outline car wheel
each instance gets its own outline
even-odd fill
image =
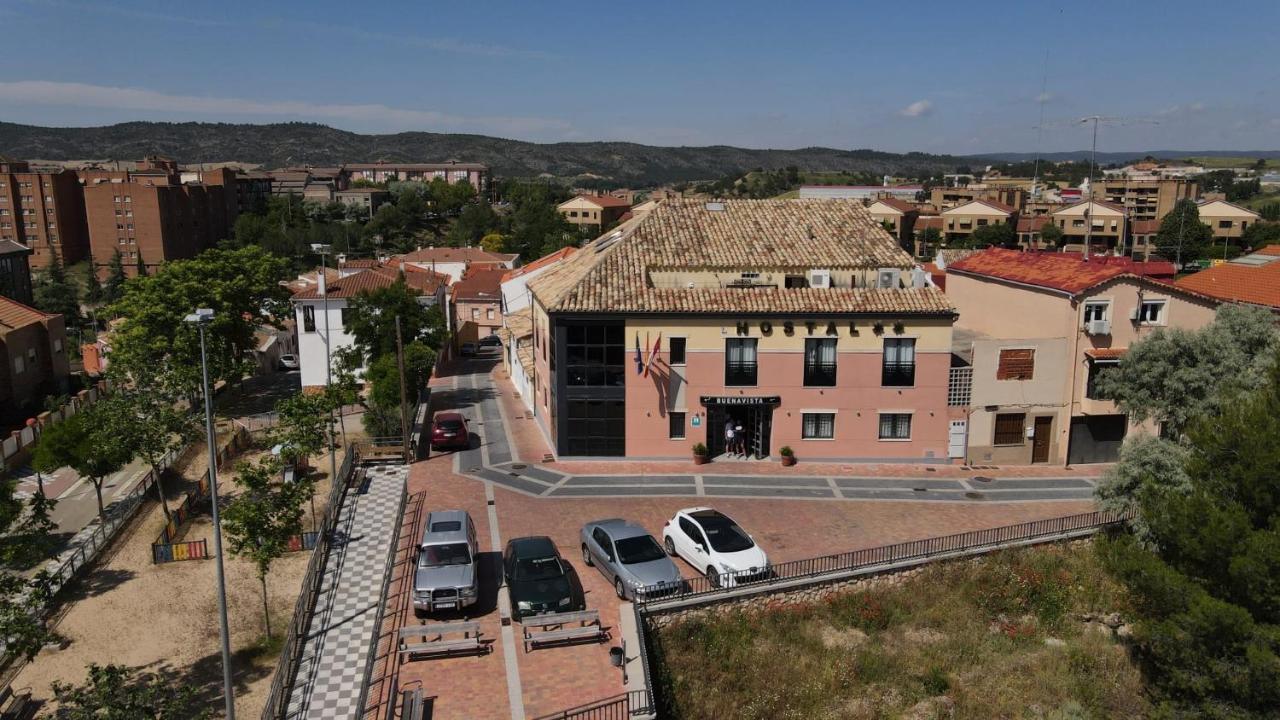
[[[584,543],[581,547],[582,557],[583,561],[586,566],[590,567],[594,566],[590,553],[586,545]]]
[[[721,587],[719,575],[718,571],[712,566],[708,566],[705,574],[712,588],[716,588],[717,589]]]
[[[670,556],[676,556],[676,550],[673,541],[670,536],[665,537],[663,542],[666,553]]]
[[[615,586],[615,591],[618,597],[623,600],[627,600],[625,592],[625,588],[623,583],[620,579],[616,579],[614,584]]]
[[[425,619],[428,615],[427,611],[415,608],[414,613],[415,618],[420,619]]]

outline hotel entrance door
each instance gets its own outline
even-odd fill
[[[738,435],[737,427],[742,426],[742,441],[747,456],[759,459],[767,457],[770,452],[770,444],[772,413],[778,399],[770,397],[761,398],[733,396],[723,398],[703,396],[702,401],[707,410],[707,444],[710,457],[714,458],[726,454],[733,455],[738,451],[731,447],[727,429],[733,427],[736,440]]]

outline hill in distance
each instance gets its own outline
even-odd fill
[[[551,177],[566,180],[596,180],[615,185],[640,187],[741,175],[756,168],[771,170],[794,166],[803,171],[863,173],[914,176],[953,172],[960,166],[1032,159],[1034,154],[1012,153],[960,156],[836,149],[819,147],[786,150],[737,148],[729,146],[661,147],[625,142],[569,142],[542,144],[477,135],[412,132],[379,135],[354,133],[315,123],[252,124],[132,122],[100,127],[54,128],[0,122],[0,155],[56,161],[93,159],[132,160],[151,154],[167,155],[183,163],[240,162],[271,167],[308,164],[316,166],[383,160],[398,162],[440,162],[452,159],[484,163],[498,176],[522,178]],[[1229,151],[1099,153],[1099,163],[1124,162],[1150,154],[1158,157],[1225,156],[1280,157],[1280,151],[1238,154]],[[1088,151],[1044,154],[1050,160],[1087,159]]]

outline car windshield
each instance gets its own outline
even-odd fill
[[[625,565],[655,561],[665,557],[665,552],[650,535],[644,535],[619,540],[615,543],[620,563]]]
[[[515,579],[519,581],[542,581],[561,577],[564,573],[558,558],[553,556],[548,557],[521,559],[517,561],[515,571]]]
[[[447,544],[427,545],[422,548],[419,557],[418,567],[438,567],[454,565],[466,565],[472,561],[467,543],[449,543]]]
[[[717,513],[712,515],[698,516],[697,521],[704,531],[711,546],[715,551],[727,553],[743,551],[753,547],[754,543],[744,531],[726,516]]]
[[[459,432],[462,428],[462,422],[455,420],[445,420],[437,422],[437,427],[445,431],[454,432]]]

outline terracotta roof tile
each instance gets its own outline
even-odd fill
[[[31,254],[32,250],[27,246],[12,240],[4,239],[0,241],[0,255],[14,254],[16,253]]]
[[[996,248],[992,248],[974,254],[948,265],[948,271],[993,278],[1041,287],[1074,295],[1103,282],[1127,273],[1126,268],[1099,262],[1085,262],[1081,259],[1058,253],[1027,252]]]
[[[875,199],[871,204],[880,203],[897,210],[903,213],[918,212],[919,208],[915,204],[896,198],[890,197]]]
[[[1051,222],[1051,218],[1045,214],[1041,216],[1019,217],[1017,224],[1017,233],[1029,233],[1040,232],[1044,225]]]
[[[576,247],[568,246],[559,250],[539,258],[528,264],[506,272],[502,278],[502,282],[504,282],[553,264],[568,257],[577,251]]]
[[[1175,281],[1178,287],[1197,292],[1221,300],[1280,308],[1280,260],[1258,266],[1252,266],[1229,262],[1194,273]],[[1277,250],[1268,255],[1280,254]]]
[[[519,255],[492,253],[481,248],[469,247],[431,247],[418,249],[408,253],[398,256],[402,260],[408,262],[429,263],[433,262],[444,263],[455,263],[459,262],[476,263],[505,263],[516,259]]]
[[[913,261],[857,200],[728,200],[709,203],[700,200],[674,199],[658,203],[654,209],[591,243],[555,269],[533,280],[529,287],[550,312],[614,312],[705,313],[709,312],[780,313],[798,312],[817,313],[950,313],[953,307],[937,288],[901,289],[843,288],[794,288],[654,287],[650,278],[653,271],[805,271],[818,268],[838,271],[913,267]]]
[[[602,208],[631,207],[631,202],[610,196],[579,195],[572,199],[586,200]]]
[[[480,265],[469,267],[464,274],[462,279],[453,285],[452,290],[454,300],[488,301],[499,302],[501,297],[500,292],[501,281],[507,270],[502,267],[492,267]]]
[[[362,292],[384,287],[388,287],[396,282],[399,276],[399,272],[386,268],[376,268],[364,270],[345,277],[328,281],[326,291],[329,298],[350,298]],[[434,293],[440,284],[447,280],[447,276],[435,272],[428,275],[416,273],[405,273],[406,284],[420,295]],[[311,285],[294,293],[292,300],[321,299],[325,296],[320,294],[318,285]]]
[[[1254,252],[1258,254],[1270,256],[1280,256],[1280,245],[1269,245],[1261,248]]]
[[[1118,348],[1089,348],[1084,351],[1087,356],[1096,360],[1117,360],[1125,355],[1128,350],[1127,346]]]
[[[0,295],[0,328],[9,329],[14,329],[38,323],[56,316],[45,313],[6,297]]]
[[[1161,220],[1155,219],[1149,219],[1147,220],[1132,220],[1130,226],[1133,235],[1153,235],[1159,231]]]
[[[913,232],[920,232],[926,229],[931,228],[942,230],[944,227],[944,219],[940,216],[931,215],[927,216],[922,216],[918,217],[913,227]]]

